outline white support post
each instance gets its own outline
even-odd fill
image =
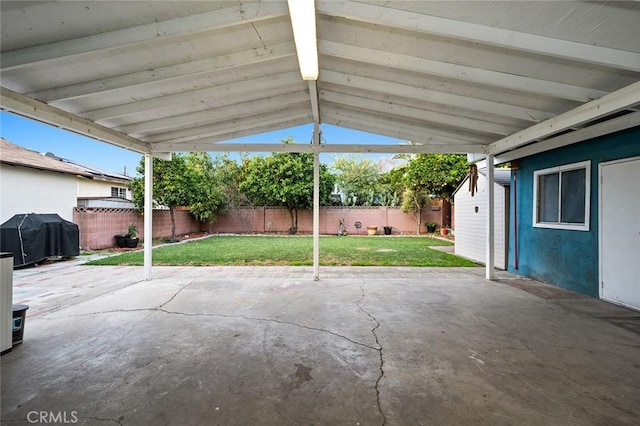
[[[145,154],[145,181],[144,204],[144,280],[150,280],[152,273],[152,234],[153,236],[152,223],[153,213],[152,202],[153,192],[152,194],[153,170],[153,157],[149,154]]]
[[[320,167],[319,160],[319,140],[320,138],[319,125],[315,125],[313,138],[314,145],[314,149],[313,153],[314,157],[314,175],[313,198],[313,263],[314,273],[313,271],[314,280],[319,280],[319,204],[320,200],[319,189],[319,171]]]
[[[486,177],[487,211],[486,220],[487,218],[486,229],[487,234],[486,243],[486,280],[494,280],[494,260],[495,256],[494,252],[495,244],[495,221],[494,219],[495,215],[494,172],[494,157],[491,155],[487,155],[486,159],[487,169]]]

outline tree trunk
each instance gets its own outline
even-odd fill
[[[289,229],[289,234],[293,235],[297,233],[297,225],[298,219],[297,212],[298,214],[298,209],[294,207],[289,207],[291,208],[288,208],[291,219],[292,226]]]
[[[170,205],[171,231],[172,229],[171,236],[171,242],[176,242],[176,230],[174,212],[174,207]]]
[[[421,212],[421,208],[418,208],[417,212],[414,212],[415,217],[417,226],[417,230],[416,234],[419,235],[420,235],[420,230],[421,222],[420,224]]]

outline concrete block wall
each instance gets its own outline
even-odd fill
[[[80,245],[83,250],[96,250],[115,246],[114,236],[118,234],[126,234],[129,223],[135,223],[138,229],[138,236],[141,240],[145,240],[144,220],[142,215],[134,209],[100,208],[75,208],[73,214],[73,222],[79,226],[80,232]],[[177,235],[200,231],[202,224],[192,216],[188,210],[177,210],[175,214]],[[153,238],[167,237],[171,235],[171,225],[170,214],[168,210],[153,210]]]
[[[383,226],[391,226],[393,234],[415,234],[417,226],[413,215],[405,213],[398,207],[320,207],[320,233],[325,235],[338,234],[340,219],[344,217],[344,221],[347,232],[352,235],[366,234],[366,226],[375,226],[379,227],[379,233],[383,233]],[[219,215],[210,232],[217,233],[286,233],[291,225],[291,218],[289,212],[286,208],[272,207],[258,207],[254,209],[241,209],[230,211],[225,215]],[[428,221],[434,221],[440,225],[448,223],[451,219],[451,205],[446,202],[438,201],[434,206],[423,209],[420,222],[420,233],[425,232],[424,223]],[[299,210],[298,215],[298,233],[312,233],[313,227],[313,215],[312,210]],[[362,226],[359,230],[355,226],[355,222],[360,222]]]

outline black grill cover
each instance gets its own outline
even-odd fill
[[[22,266],[38,262],[51,256],[73,257],[79,255],[79,229],[77,225],[63,219],[58,214],[30,214],[17,214],[0,226],[0,251],[14,253],[14,266]]]

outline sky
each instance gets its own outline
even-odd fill
[[[126,170],[126,174],[130,176],[136,176],[136,168],[140,162],[141,154],[57,128],[53,126],[6,112],[0,112],[0,135],[7,141],[31,150],[43,153],[51,152],[57,156],[107,171],[122,173]],[[405,141],[328,125],[321,125],[322,141],[330,144],[349,143],[397,144]],[[313,125],[306,125],[282,130],[233,140],[235,142],[245,142],[266,143],[279,141],[290,136],[298,143],[305,144],[312,142]],[[388,154],[364,154],[359,157],[370,159],[377,162],[381,161],[388,163],[393,156]],[[344,154],[321,154],[320,161],[330,165],[335,158]]]

